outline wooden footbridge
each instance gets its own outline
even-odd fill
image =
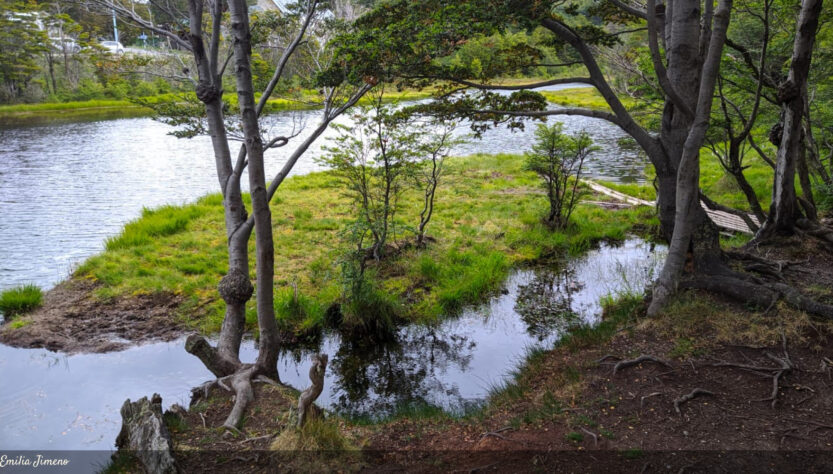
[[[702,201],[701,205],[706,213],[710,218],[719,228],[733,232],[738,232],[750,234],[754,233],[742,218],[736,215],[722,211],[709,209]],[[583,182],[592,190],[628,204],[636,206],[644,205],[654,207],[656,202],[642,199],[627,195],[604,186],[596,182],[584,179]],[[750,214],[749,217],[755,224],[760,226],[760,223],[756,217]]]

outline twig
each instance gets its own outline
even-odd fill
[[[597,446],[598,446],[598,439],[597,435],[583,427],[580,429],[592,437],[594,441],[594,445]]]
[[[513,429],[510,427],[505,427],[495,431],[489,432],[485,432],[481,434],[480,439],[481,440],[489,436],[493,436],[501,439],[508,440],[506,437],[500,434],[499,433]]]
[[[698,396],[714,396],[714,393],[700,388],[696,388],[688,394],[674,400],[674,407],[676,412],[681,415],[680,405],[697,397]]]
[[[263,439],[272,438],[275,436],[273,435],[265,435],[263,436],[247,438],[239,442],[239,444],[247,443],[247,442],[259,440]]]
[[[201,413],[199,413],[204,428],[207,429],[207,426],[205,418],[203,414]]]
[[[662,393],[660,392],[655,392],[648,395],[641,397],[640,402],[640,408],[641,410],[644,406],[644,401],[648,398],[650,398],[656,396],[662,395]]]
[[[465,471],[469,474],[473,474],[482,471],[484,471],[499,464],[502,461],[499,461],[486,465],[472,468],[467,471]],[[461,471],[452,471],[455,472],[463,472]]]

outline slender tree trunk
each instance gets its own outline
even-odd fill
[[[815,202],[813,196],[812,185],[810,179],[807,161],[808,150],[806,146],[806,142],[802,141],[799,154],[797,157],[796,165],[802,192],[802,198],[800,202],[807,218],[813,221],[818,221]]]
[[[752,212],[760,222],[765,222],[766,216],[754,190],[745,177],[741,163],[740,154],[740,144],[745,138],[735,141],[734,139],[730,145],[727,155],[730,169],[726,169],[733,177],[745,196]]]
[[[231,18],[231,33],[233,37],[238,99],[248,159],[248,170],[252,207],[255,223],[257,290],[256,295],[258,324],[260,331],[260,343],[256,367],[258,373],[272,377],[277,376],[277,362],[279,350],[278,330],[274,314],[273,299],[274,271],[274,249],[270,208],[267,190],[263,157],[264,153],[255,104],[252,76],[250,64],[251,46],[251,39],[247,4],[245,0],[232,0],[228,2]]]
[[[219,283],[219,292],[226,304],[226,313],[222,325],[217,349],[212,348],[204,339],[198,336],[189,337],[185,349],[199,358],[218,377],[232,374],[240,367],[239,352],[245,321],[245,304],[250,299],[253,290],[249,277],[249,269],[247,240],[233,238],[234,229],[246,220],[246,213],[240,188],[240,178],[233,170],[224,117],[222,102],[221,80],[218,76],[217,67],[218,43],[212,42],[207,53],[202,35],[204,3],[198,0],[189,0],[189,33],[188,38],[195,62],[199,81],[196,87],[196,95],[205,105],[208,128],[212,143],[218,180],[222,189],[226,230],[228,237],[228,258],[229,270]],[[223,12],[220,3],[212,5],[211,13],[214,29],[218,31]]]
[[[823,0],[803,0],[797,24],[792,59],[788,79],[779,89],[778,97],[782,108],[782,134],[777,153],[773,191],[769,217],[755,238],[764,239],[779,234],[791,235],[794,231],[797,220],[802,217],[799,207],[794,184],[796,167],[796,162],[799,158],[802,139],[801,128],[812,52]]]

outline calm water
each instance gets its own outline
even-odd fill
[[[401,329],[395,342],[369,350],[356,347],[334,335],[325,337],[319,350],[329,354],[331,360],[319,405],[344,413],[379,416],[404,403],[429,403],[454,411],[482,402],[491,387],[501,384],[533,346],[550,347],[571,324],[598,322],[600,298],[613,292],[638,290],[655,274],[663,252],[638,239],[630,239],[620,246],[604,246],[558,268],[516,269],[507,280],[503,292],[482,305],[466,309],[459,318],[448,320],[434,327],[408,326]],[[126,398],[134,399],[160,392],[166,407],[175,402],[187,406],[191,388],[213,377],[196,358],[183,351],[183,340],[137,346],[118,353],[66,355],[39,349],[15,349],[0,345],[0,368],[3,384],[0,394],[0,449],[109,449],[122,423],[118,411]],[[308,385],[309,353],[282,355],[278,370],[283,381],[303,390]],[[250,340],[243,345],[241,359],[254,362],[257,350]]]
[[[167,134],[172,128],[147,118],[129,118],[0,129],[0,290],[26,283],[49,287],[64,279],[75,265],[102,250],[106,238],[119,233],[124,223],[139,216],[142,208],[185,203],[219,190],[209,137],[178,139]],[[618,128],[602,120],[579,117],[562,117],[567,132],[587,130],[602,147],[586,166],[591,176],[618,181],[639,181],[647,162],[636,150],[621,150],[617,143],[625,135]],[[533,140],[534,122],[520,133],[500,128],[487,132],[483,138],[458,147],[454,152],[459,155],[477,153],[521,153],[528,150]],[[271,115],[268,134],[285,134],[305,125],[308,134],[318,121],[317,110]],[[294,167],[293,174],[302,174],[318,169],[312,159],[320,154],[325,140],[319,139]],[[267,177],[277,173],[294,147],[290,146],[267,153]],[[467,133],[468,128],[462,125],[459,134]],[[305,135],[301,133],[294,143],[299,143]]]
[[[124,223],[138,216],[142,208],[189,202],[218,188],[208,139],[182,140],[166,135],[170,128],[145,117],[0,129],[0,289],[31,282],[48,288],[68,275],[73,266],[103,249],[104,239],[119,232]],[[595,321],[600,296],[630,285],[638,287],[656,267],[657,255],[648,244],[632,239],[620,247],[604,247],[559,269],[529,269],[515,271],[506,282],[505,293],[435,327],[404,327],[398,335],[397,342],[369,350],[353,347],[336,335],[325,337],[320,349],[330,355],[331,364],[319,403],[334,410],[356,414],[381,414],[402,403],[427,402],[455,411],[482,400],[489,388],[497,384],[521,361],[528,346],[552,344],[570,323]],[[125,399],[160,393],[166,406],[174,403],[187,404],[190,388],[212,377],[198,360],[184,352],[182,341],[137,346],[118,353],[66,355],[35,349],[14,349],[0,344],[0,449],[110,449],[120,426],[118,410]],[[624,133],[604,121],[564,116],[566,131],[587,130],[603,148],[587,166],[593,176],[622,181],[640,180],[646,162],[634,151],[620,150],[617,143]],[[518,153],[528,150],[534,125],[523,132],[490,131],[480,140],[458,148],[455,153]],[[308,354],[284,354],[279,369],[283,380],[300,388],[307,386]],[[305,123],[312,129],[319,115],[314,111],[273,115],[271,133],[284,133]],[[320,152],[320,140],[295,167],[294,174],[316,170],[312,158]],[[291,148],[275,150],[267,157],[267,173],[276,173]],[[257,351],[250,341],[243,347],[243,358],[253,360]]]

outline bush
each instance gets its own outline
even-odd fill
[[[43,295],[41,289],[35,285],[29,284],[3,291],[0,295],[0,310],[7,318],[28,312],[38,307],[42,304]]]
[[[550,209],[545,221],[549,227],[562,229],[567,227],[571,215],[578,201],[578,184],[581,177],[582,167],[587,156],[599,148],[592,146],[592,141],[585,131],[572,136],[562,133],[563,126],[560,122],[550,126],[540,124],[535,132],[536,142],[526,156],[526,169],[534,172],[540,176],[550,205]]]

